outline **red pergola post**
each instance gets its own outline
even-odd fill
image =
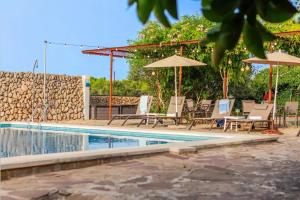
[[[272,98],[272,82],[273,68],[271,64],[269,67],[269,96],[268,103],[271,104]]]

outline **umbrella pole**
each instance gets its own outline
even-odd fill
[[[277,105],[277,100],[278,86],[279,72],[279,68],[277,65],[277,72],[276,76],[275,89],[274,99],[273,114],[273,119],[272,117],[273,123],[273,128],[272,126],[273,130],[275,127],[275,123],[274,123],[275,121]]]
[[[279,68],[277,65],[277,71],[276,78],[275,89],[274,100],[274,104],[273,117],[273,121],[275,118],[276,112],[277,100],[278,86],[279,72]]]
[[[174,67],[175,73],[175,113],[176,111],[175,120],[175,125],[178,125],[178,103],[177,88],[177,72],[176,67]]]

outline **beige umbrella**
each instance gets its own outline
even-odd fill
[[[261,59],[256,57],[247,59],[242,61],[248,63],[267,64],[271,65],[270,66],[270,77],[272,76],[272,65],[280,65],[295,66],[300,66],[300,58],[290,55],[281,51],[276,52],[270,53],[265,56],[268,58],[264,59]],[[278,70],[278,66],[277,66],[277,70],[275,88],[274,104],[273,117],[273,121],[275,118],[276,110],[276,106],[278,87],[278,79],[279,75]],[[271,95],[272,84],[272,80],[270,78],[269,86],[269,94]]]
[[[180,56],[174,55],[172,56],[171,56],[153,63],[145,66],[143,67],[148,68],[161,68],[174,67],[175,75],[175,100],[176,108],[175,106],[176,114],[176,118],[178,115],[178,108],[177,103],[178,105],[177,92],[177,72],[176,67],[183,66],[187,67],[192,66],[204,66],[207,64],[198,61],[187,58]]]
[[[267,59],[262,59],[255,57],[244,60],[244,62],[249,63],[265,64],[276,65],[287,65],[289,66],[296,65],[296,66],[300,64],[300,58],[293,56],[290,55],[281,51],[277,52],[270,53],[266,55]]]

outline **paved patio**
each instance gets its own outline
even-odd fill
[[[284,129],[285,134],[281,137],[278,143],[273,143],[254,145],[240,146],[202,150],[195,154],[183,155],[175,155],[167,154],[106,164],[87,168],[47,173],[8,180],[1,183],[1,190],[2,200],[24,199],[53,200],[57,199],[78,200],[85,199],[89,200],[104,199],[151,199],[155,200],[162,199],[240,199],[300,199],[300,137],[295,137],[297,129]]]

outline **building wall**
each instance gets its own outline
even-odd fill
[[[43,88],[44,78],[43,74],[33,74],[29,72],[28,73],[2,72],[0,70],[0,121],[30,121],[32,114],[32,106],[36,111],[34,117],[35,121],[41,120],[43,99]],[[47,77],[47,81],[46,94],[49,105],[47,116],[48,120],[53,121],[83,119],[83,88],[82,77],[78,76],[70,76],[49,74]]]

